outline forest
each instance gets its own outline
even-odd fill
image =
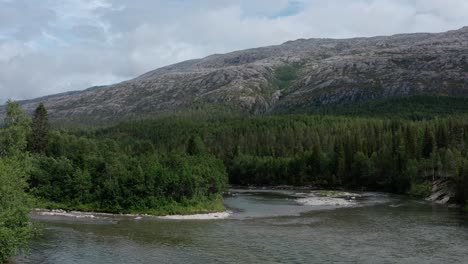
[[[17,253],[35,233],[35,229],[28,219],[28,214],[33,207],[83,210],[118,213],[144,213],[157,215],[174,214],[185,214],[223,210],[221,193],[227,189],[227,173],[222,161],[207,152],[199,140],[187,142],[187,149],[180,152],[161,153],[155,150],[153,146],[144,140],[121,141],[89,136],[79,136],[61,131],[52,130],[48,121],[47,112],[43,104],[39,105],[32,118],[28,117],[21,109],[18,103],[9,101],[7,105],[7,111],[3,126],[0,130],[0,264]]]
[[[0,132],[0,262],[16,252],[35,232],[26,215],[32,207],[55,208],[119,213],[180,214],[223,210],[222,193],[227,190],[228,184],[256,186],[290,185],[332,189],[339,188],[407,194],[423,197],[430,194],[433,180],[441,179],[451,183],[456,193],[454,203],[465,204],[468,198],[468,118],[461,114],[410,118],[406,115],[385,116],[310,114],[247,116],[220,114],[165,116],[124,122],[103,128],[57,128],[49,123],[47,111],[41,103],[31,117],[27,116],[18,104],[10,101],[7,105],[6,117]]]
[[[466,147],[468,140],[468,118],[436,118],[418,121],[399,119],[296,115],[284,115],[241,118],[166,118],[122,123],[111,128],[94,131],[92,137],[128,142],[134,139],[145,140],[147,145],[163,153],[184,151],[186,143],[194,139],[204,145],[207,151],[224,162],[231,184],[250,185],[291,185],[302,186],[307,185],[328,188],[342,187],[356,189],[375,190],[402,193],[422,191],[421,195],[427,195],[431,186],[427,184],[437,178],[444,178],[458,183],[465,189],[468,169],[468,155]],[[459,197],[461,202],[466,197]]]

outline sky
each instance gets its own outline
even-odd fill
[[[343,38],[417,32],[440,32],[468,26],[468,0],[167,0],[0,0],[0,103],[7,99],[22,100],[67,91],[84,89],[96,85],[110,84],[132,78],[151,70],[177,62],[206,56],[212,54],[276,44],[300,38]]]

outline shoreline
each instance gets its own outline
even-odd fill
[[[128,213],[110,213],[90,211],[68,210],[60,209],[33,208],[30,213],[36,214],[42,216],[49,216],[70,217],[80,219],[98,219],[108,217],[117,217],[134,218],[134,220],[139,220],[143,218],[149,218],[167,220],[204,220],[221,219],[225,219],[232,215],[232,211],[227,210],[223,211],[208,211],[205,213],[200,212],[191,214],[184,214],[162,215],[142,214],[134,213],[136,214]]]
[[[46,208],[39,205],[39,207],[33,208],[31,212],[39,216],[64,217],[69,217],[77,219],[96,219],[113,217],[114,218],[122,217],[137,220],[148,218],[166,220],[201,220],[224,219],[231,217],[233,212],[227,209],[221,210],[194,210],[190,212],[179,212],[160,214],[151,214],[151,212],[122,213],[118,212],[106,212],[89,210],[81,210],[77,208],[68,208],[59,206]],[[304,191],[304,193],[297,193],[292,195],[295,199],[297,204],[305,206],[311,206],[324,207],[335,206],[340,207],[357,206],[356,198],[362,198],[361,194],[335,190],[321,190],[308,186],[300,188],[293,186],[283,186],[256,187],[248,186],[231,186],[230,191],[224,193],[225,196],[232,196],[237,190],[256,191]]]

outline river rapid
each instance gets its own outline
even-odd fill
[[[229,212],[199,219],[160,218],[147,216],[69,213],[63,212],[32,212],[31,218],[43,227],[42,235],[32,241],[28,253],[14,259],[14,263],[114,263],[331,263],[468,263],[468,215],[453,209],[410,198],[377,193],[346,193],[273,190],[248,190],[234,189],[224,202]]]

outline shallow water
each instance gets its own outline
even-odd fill
[[[274,191],[268,190],[256,191],[234,190],[235,196],[226,198],[225,203],[234,213],[227,219],[207,220],[164,220],[148,217],[137,220],[136,217],[112,216],[101,216],[93,218],[83,218],[32,214],[32,218],[44,226],[43,235],[32,242],[29,255],[16,258],[16,263],[225,263],[468,263],[468,216],[451,209],[401,197],[378,194],[368,194],[351,207],[327,206],[305,206],[297,203],[298,195],[292,191]]]

